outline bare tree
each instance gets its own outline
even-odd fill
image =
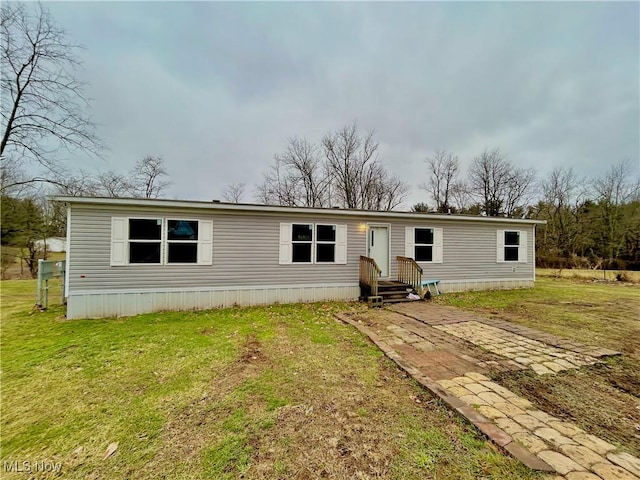
[[[151,198],[157,198],[163,195],[167,187],[171,185],[170,181],[163,179],[168,176],[164,164],[162,157],[146,155],[143,159],[139,160],[131,171],[130,192],[134,197]]]
[[[374,138],[374,132],[370,131],[363,137],[358,134],[356,122],[335,132],[325,135],[322,141],[326,162],[326,168],[332,184],[332,196],[343,206],[347,208],[376,209],[392,209],[400,205],[406,196],[408,189],[407,185],[396,177],[390,176],[377,160],[377,156],[379,144]]]
[[[544,219],[548,222],[539,228],[538,244],[546,256],[567,257],[575,253],[575,248],[579,224],[576,214],[577,210],[577,192],[578,180],[571,168],[556,167],[540,183],[541,200],[536,209],[536,216]]]
[[[125,197],[131,192],[132,188],[126,176],[111,170],[110,171],[100,172],[97,176],[95,183],[97,193],[103,196],[114,197]]]
[[[8,162],[14,172],[22,172],[27,165],[39,165],[44,173],[27,177],[22,173],[21,184],[51,181],[51,172],[58,170],[59,162],[54,153],[61,149],[73,150],[77,149],[99,155],[103,148],[95,133],[95,126],[82,110],[88,106],[88,100],[84,93],[85,84],[75,78],[74,71],[81,63],[77,53],[81,46],[69,42],[65,31],[56,25],[45,8],[39,2],[33,8],[22,3],[6,2],[1,7],[2,71],[1,82],[2,122],[1,126],[0,157],[3,162]],[[3,191],[14,186],[10,181],[2,184]]]
[[[623,161],[610,167],[603,177],[597,178],[592,181],[591,185],[597,199],[613,205],[620,205],[628,201],[637,200],[640,192],[640,180],[637,176],[637,172],[633,171],[632,164],[628,159]]]
[[[283,153],[275,155],[275,162],[264,175],[262,183],[256,187],[256,200],[262,203],[290,206],[324,207],[331,206],[377,210],[390,210],[398,207],[405,200],[408,190],[407,184],[395,176],[389,174],[377,160],[378,143],[374,140],[372,131],[362,138],[358,133],[356,123],[324,136],[320,146],[296,137],[289,139],[287,147]]]
[[[534,191],[536,175],[535,170],[531,168],[530,169],[518,168],[512,166],[510,175],[506,187],[504,205],[504,214],[509,217],[518,217],[526,215],[527,206],[532,199]]]
[[[256,187],[256,200],[261,203],[269,205],[298,206],[299,194],[297,186],[293,181],[287,169],[277,157],[275,162],[263,176],[263,182]]]
[[[357,125],[354,123],[335,132],[325,135],[322,141],[327,162],[327,166],[335,188],[334,194],[346,208],[365,208],[363,192],[368,188],[367,182],[376,176],[372,172],[375,166],[378,143],[374,139],[372,130],[363,138],[357,133]]]
[[[490,150],[486,149],[479,156],[475,158],[470,168],[469,189],[472,194],[480,204],[482,209],[487,216],[499,216],[504,215],[509,216],[522,215],[525,206],[530,197],[535,178],[535,172],[531,169],[518,169],[512,164],[499,149]]]
[[[376,163],[367,170],[367,175],[362,184],[362,197],[361,208],[369,210],[392,210],[400,206],[406,197],[408,190],[408,185],[396,176],[390,175],[380,164]]]
[[[79,169],[76,173],[67,175],[64,179],[56,180],[53,181],[56,192],[61,195],[72,196],[98,196],[98,187],[94,177]]]
[[[288,144],[284,152],[274,156],[275,163],[264,176],[263,183],[258,187],[259,196],[264,197],[265,203],[294,206],[321,207],[328,205],[330,186],[330,180],[320,157],[318,146],[302,138],[295,137],[288,140]]]
[[[451,205],[453,206],[456,211],[461,213],[466,212],[470,207],[471,202],[472,198],[468,184],[462,180],[457,180],[451,185],[450,192]]]
[[[239,182],[241,183],[233,183],[228,185],[224,190],[222,194],[223,199],[228,202],[233,203],[240,203],[245,191],[246,187],[245,183]]]
[[[441,213],[448,213],[452,205],[453,188],[459,171],[459,160],[457,156],[445,150],[436,150],[436,152],[426,160],[427,164],[428,181],[420,187],[429,193],[435,204],[435,211]]]
[[[504,200],[504,194],[509,177],[511,168],[509,163],[499,149],[495,149],[491,151],[485,149],[479,156],[475,158],[471,166],[469,183],[473,194],[481,204],[484,211],[488,216],[498,216],[503,212]]]
[[[314,207],[321,207],[326,205],[329,189],[329,179],[322,164],[317,146],[303,138],[294,137],[290,139],[286,150],[281,154],[275,156],[276,160],[280,162],[289,172],[290,184],[295,185],[300,197],[299,203],[305,206]]]
[[[633,172],[631,161],[625,160],[618,164],[612,165],[603,177],[597,178],[592,181],[592,188],[597,200],[600,236],[600,242],[605,246],[604,250],[610,261],[618,258],[630,231],[637,231],[640,221],[640,215],[633,215],[626,218],[623,214],[623,204],[640,201],[640,180],[637,176],[637,172]]]

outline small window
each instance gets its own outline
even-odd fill
[[[425,262],[431,262],[433,259],[433,252],[434,234],[433,229],[415,228],[414,239],[414,260],[418,262],[422,261]]]
[[[504,231],[504,260],[506,261],[519,262],[520,232],[516,231]]]
[[[308,224],[292,224],[292,262],[297,263],[312,263],[313,226]]]
[[[161,260],[162,219],[129,219],[129,234],[128,238],[129,242],[129,263],[144,263],[159,264]]]
[[[316,225],[316,262],[327,262],[331,263],[335,262],[336,226],[334,225]]]
[[[167,220],[167,263],[197,263],[198,255],[198,221],[180,220]]]

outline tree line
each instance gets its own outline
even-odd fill
[[[629,161],[623,161],[610,167],[602,177],[580,178],[571,167],[555,167],[548,175],[538,178],[535,169],[518,168],[498,149],[487,149],[474,158],[467,172],[463,173],[457,156],[444,150],[437,151],[426,160],[427,179],[421,186],[427,193],[431,203],[420,203],[413,206],[414,211],[539,219],[548,222],[537,228],[536,248],[538,265],[558,268],[585,268],[640,269],[640,189],[637,175]]]
[[[2,252],[0,265],[3,278],[7,268],[17,260],[24,264],[34,278],[37,274],[38,259],[47,257],[45,240],[52,236],[66,236],[66,211],[64,205],[48,202],[47,197],[51,194],[74,196],[90,196],[156,198],[162,196],[170,183],[161,157],[147,156],[138,161],[128,173],[122,174],[112,171],[100,172],[94,175],[81,172],[56,182],[47,182],[47,187],[34,188],[33,183],[15,184],[3,190],[1,197],[1,219],[0,224]]]

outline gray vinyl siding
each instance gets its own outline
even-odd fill
[[[358,285],[359,256],[365,247],[365,233],[356,220],[332,215],[268,215],[253,213],[241,214],[215,213],[207,214],[199,210],[112,208],[78,205],[73,205],[71,211],[71,234],[69,277],[69,293],[112,290],[193,289],[212,287],[239,286],[343,284]],[[208,220],[213,220],[213,265],[141,265],[110,266],[111,231],[111,220],[112,216]],[[304,223],[322,223],[347,225],[347,264],[301,264],[279,265],[279,235],[281,222]]]
[[[231,287],[311,285],[358,285],[359,255],[366,255],[366,223],[390,224],[390,266],[392,279],[397,275],[396,255],[405,255],[405,226],[443,228],[443,264],[422,263],[425,279],[439,278],[442,282],[473,280],[534,280],[534,225],[527,224],[474,221],[445,217],[440,221],[427,221],[382,217],[370,218],[330,212],[326,214],[308,213],[239,212],[161,207],[148,208],[83,204],[71,204],[68,294],[117,291],[190,290]],[[142,265],[110,266],[111,220],[112,216],[213,220],[213,265]],[[279,264],[279,235],[281,222],[302,223],[321,223],[347,225],[347,264]],[[496,233],[498,229],[526,230],[528,235],[527,263],[497,263],[496,258]]]
[[[391,259],[405,255],[405,227],[443,228],[443,263],[418,262],[423,269],[423,279],[438,279],[446,281],[505,279],[534,279],[534,226],[526,224],[505,225],[504,223],[452,221],[435,222],[431,221],[425,222],[392,221],[391,226]],[[497,230],[518,230],[527,232],[527,263],[507,262],[497,263]],[[397,262],[391,261],[391,277],[397,276]]]

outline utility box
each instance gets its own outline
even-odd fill
[[[38,262],[37,293],[36,305],[40,308],[45,310],[48,306],[48,280],[52,278],[62,278],[63,282],[62,288],[61,303],[65,304],[65,298],[64,294],[65,288],[64,283],[65,277],[66,261],[49,261],[41,259]]]

